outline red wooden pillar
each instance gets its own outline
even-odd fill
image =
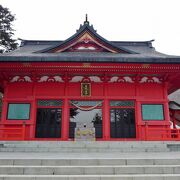
[[[7,97],[8,88],[6,80],[4,83],[3,81],[4,91],[2,102],[2,109],[1,120],[2,124],[5,122],[7,114],[8,104],[6,99]]]
[[[164,116],[166,122],[167,121],[168,121],[170,126],[170,115],[169,111],[168,96],[167,90],[168,88],[168,82],[164,82],[164,87],[163,85],[164,90],[163,88],[164,94],[164,98],[166,101],[164,104],[164,114],[165,118]]]
[[[2,124],[4,124],[6,119],[7,113],[8,104],[5,98],[3,98],[2,105],[2,109],[1,120]]]
[[[35,96],[36,98],[36,80],[35,82],[36,77],[34,75],[32,78],[33,82],[32,89],[32,96],[33,98],[31,104],[32,105],[31,108],[31,118],[32,124],[30,126],[30,130],[29,137],[27,138],[31,139],[35,138],[36,124],[37,104]]]
[[[148,135],[148,124],[149,123],[145,122],[145,141],[147,141],[149,136]]]
[[[106,75],[105,74],[104,81],[104,87],[103,85],[104,91],[104,102],[103,106],[104,104],[103,109],[103,140],[109,140],[110,138],[110,113],[109,104],[109,100],[107,99],[108,91],[107,93],[108,89],[108,79]]]
[[[109,140],[110,138],[110,114],[109,105],[109,101],[106,99],[104,99],[104,103],[103,116],[103,139],[105,140]]]
[[[63,111],[62,124],[62,132],[61,134],[62,140],[68,140],[69,136],[69,103],[67,98],[65,98],[64,101]]]
[[[23,121],[22,128],[22,140],[25,140],[26,136],[26,123],[27,122]]]
[[[37,103],[35,98],[33,98],[32,102],[31,113],[32,117],[31,115],[32,124],[30,126],[30,130],[29,137],[27,137],[31,139],[35,138],[36,124],[36,118],[37,114],[36,116],[37,112]]]
[[[64,101],[63,107],[62,122],[62,132],[61,134],[62,140],[68,140],[69,136],[69,101],[67,97],[68,91],[67,93],[68,89],[68,76],[66,72],[64,79],[65,84],[64,85],[64,98],[65,96]]]
[[[141,102],[139,100],[139,84],[140,78],[138,74],[137,74],[135,78],[135,94],[136,98],[135,109],[135,115],[136,131],[136,139],[141,140],[142,140],[142,123],[141,108]]]
[[[170,124],[170,117],[169,110],[169,106],[168,102],[165,102],[164,105],[164,115],[165,121],[169,122],[169,126]]]
[[[136,139],[141,140],[143,139],[142,134],[142,124],[141,126],[142,122],[141,109],[141,102],[137,100],[136,103],[135,109],[136,113],[135,111],[136,125]]]

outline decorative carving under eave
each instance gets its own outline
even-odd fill
[[[70,82],[102,82],[100,77],[96,76],[91,76],[87,77],[81,76],[76,76],[72,77],[72,78]]]
[[[92,82],[102,82],[100,77],[96,76],[91,76],[89,77]]]
[[[31,77],[27,76],[15,76],[11,78],[10,77],[10,82],[32,82],[32,81]]]
[[[64,82],[60,76],[41,76],[37,82]]]
[[[149,77],[145,76],[147,77],[142,77],[139,82],[140,83],[162,83],[163,80],[161,78],[155,77]]]
[[[126,83],[134,83],[135,82],[133,78],[129,76],[121,76],[117,77],[119,76],[115,76],[111,78],[109,82],[113,82]]]
[[[73,52],[81,52],[86,51],[84,52],[95,51],[106,51],[101,47],[99,46],[94,43],[89,41],[87,43],[85,40],[82,42],[80,42],[70,48],[66,50],[66,51],[70,52],[68,51]]]
[[[71,80],[68,82],[81,82],[83,78],[83,76],[73,76]]]
[[[43,76],[32,78],[34,77],[26,76],[14,76],[9,79],[9,82],[64,82],[61,77],[57,75],[58,76]]]
[[[162,83],[164,79],[165,78],[160,77],[150,76],[137,76],[139,77],[131,76],[115,76],[111,77],[109,76],[105,78],[104,76],[99,76],[93,75],[95,76],[68,76],[68,79],[66,79],[70,82],[86,82],[90,83],[91,82],[100,83],[105,81],[106,78],[106,82],[113,83],[115,82],[120,83],[136,83],[134,82],[141,83]],[[45,76],[35,77],[34,78],[27,75],[28,76],[18,76],[18,75],[9,78],[9,82],[13,83],[14,82],[40,82],[38,83],[47,82],[65,82],[63,76],[62,77],[58,75],[53,76],[43,75]]]

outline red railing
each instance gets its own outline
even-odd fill
[[[168,126],[161,127],[153,126],[146,124],[144,125],[142,125],[138,126],[138,133],[137,140],[144,141],[142,140],[149,141],[180,141],[180,129],[172,129]],[[0,140],[25,140],[26,130],[26,124],[24,123],[25,124],[14,125],[10,124],[12,125],[1,125],[0,130]],[[29,139],[27,138],[27,140],[31,140]]]
[[[25,124],[21,124],[23,125],[13,126],[13,125],[5,127],[0,127],[0,140],[25,140]]]
[[[180,129],[172,129],[169,127],[153,127],[146,125],[145,126],[141,127],[143,126],[139,127],[140,140],[141,139],[147,141],[152,141],[150,140],[159,141],[180,141]]]

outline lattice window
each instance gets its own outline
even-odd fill
[[[110,104],[111,108],[112,106],[119,107],[134,107],[135,104],[134,101],[122,101],[112,100],[111,102],[110,100]]]
[[[62,106],[62,100],[38,100],[38,106]]]
[[[101,107],[102,105],[102,101],[76,101],[75,100],[71,101],[72,103],[78,106],[91,106],[89,107],[96,106],[97,105]]]

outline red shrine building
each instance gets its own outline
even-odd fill
[[[75,140],[75,132],[78,125],[83,124],[83,129],[90,123],[95,130],[95,140],[109,141],[114,140],[180,140],[180,134],[179,129],[171,126],[168,95],[176,90],[180,87],[180,57],[167,55],[157,52],[152,45],[152,41],[135,42],[133,41],[109,41],[99,35],[90,23],[86,20],[80,27],[75,34],[66,40],[62,41],[54,41],[22,40],[20,48],[14,51],[0,55],[0,89],[3,95],[2,104],[2,111],[0,125],[0,140],[53,140],[62,141]]]

